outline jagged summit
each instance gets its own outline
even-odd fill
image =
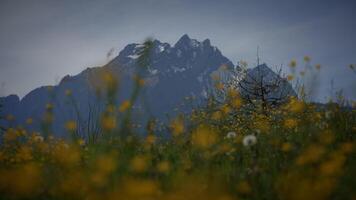
[[[212,46],[208,38],[201,42],[195,39],[190,38],[186,33],[172,46],[168,43],[162,42],[158,40],[153,40],[153,47],[150,58],[152,62],[148,70],[151,75],[167,76],[169,77],[176,73],[190,73],[193,69],[199,71],[205,70],[210,71],[217,65],[216,61],[229,67],[233,68],[233,63],[223,56],[217,47]],[[141,51],[143,46],[142,44],[133,43],[126,46],[119,54],[119,56],[112,61],[112,66],[117,66],[118,64],[126,66],[134,66],[139,56],[139,52]],[[125,67],[128,71],[129,68]],[[207,63],[204,66],[203,63]]]
[[[199,41],[195,39],[191,39],[187,34],[184,34],[176,43],[174,46],[176,48],[182,49],[185,50],[190,48],[194,48],[209,47],[211,46],[210,41],[209,39],[204,40],[203,42],[199,42]]]
[[[202,94],[209,86],[211,79],[210,75],[222,65],[233,68],[233,63],[227,58],[215,47],[211,45],[210,40],[199,41],[191,38],[185,33],[173,46],[168,43],[162,42],[158,40],[154,40],[148,65],[144,69],[145,87],[140,95],[145,96],[144,106],[142,101],[136,102],[134,114],[140,115],[143,123],[150,116],[154,116],[160,119],[166,119],[166,113],[170,113],[173,115],[175,109],[180,105],[180,111],[184,112],[188,112],[191,108],[182,107],[184,102],[185,97],[192,96],[198,98],[203,98]],[[66,121],[80,118],[82,120],[78,126],[88,124],[88,115],[95,109],[105,108],[105,98],[97,98],[97,91],[93,85],[95,86],[95,80],[100,78],[100,70],[110,69],[110,72],[118,76],[119,80],[117,102],[119,104],[123,101],[129,99],[133,88],[133,79],[136,67],[138,67],[137,61],[144,44],[132,43],[126,46],[116,57],[103,67],[99,67],[89,68],[74,76],[67,76],[63,78],[59,85],[54,86],[49,92],[48,87],[40,87],[32,91],[19,101],[11,97],[4,101],[4,112],[0,115],[14,114],[16,119],[12,124],[24,124],[27,118],[32,118],[34,122],[29,128],[33,130],[39,131],[47,102],[54,104],[53,114],[54,112],[53,132],[58,136],[62,136],[65,132],[63,125]],[[77,107],[68,106],[68,102],[72,102],[76,102]],[[66,90],[71,90],[71,100],[66,95]],[[149,105],[150,115],[143,109]]]
[[[176,42],[177,43],[173,46],[177,48],[187,46],[191,44],[193,42],[191,41],[197,42],[197,40],[193,40],[186,34],[185,34]]]

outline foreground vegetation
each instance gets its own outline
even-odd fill
[[[257,101],[247,103],[236,90],[228,90],[223,102],[217,103],[212,97],[204,107],[195,109],[188,115],[179,115],[166,124],[159,124],[154,120],[150,121],[145,130],[145,136],[137,136],[130,126],[135,120],[130,118],[133,104],[143,80],[138,76],[135,80],[137,84],[133,97],[119,105],[109,103],[101,115],[100,125],[102,130],[100,136],[94,140],[79,137],[76,133],[78,124],[73,120],[64,124],[71,139],[54,138],[48,133],[29,132],[19,127],[10,128],[4,131],[0,152],[0,199],[7,199],[175,199],[218,199],[222,200],[241,199],[356,199],[356,194],[354,188],[356,184],[356,161],[355,150],[356,114],[354,108],[346,108],[334,103],[330,103],[322,106],[292,98],[278,106],[269,106]],[[48,104],[45,121],[49,127],[53,106]],[[115,79],[106,73],[104,80],[109,85],[115,83]],[[115,87],[108,87],[108,94],[114,93]],[[163,127],[164,131],[157,130]],[[70,97],[70,91],[66,91]]]
[[[154,123],[147,127],[148,136],[136,138],[133,134],[122,137],[110,115],[117,109],[110,106],[102,122],[104,134],[96,143],[87,144],[85,140],[73,137],[71,141],[49,137],[45,138],[37,133],[29,133],[20,128],[8,129],[4,134],[0,154],[0,188],[2,199],[22,198],[45,199],[217,199],[300,199],[346,199],[355,198],[356,172],[355,141],[356,115],[354,111],[344,110],[332,103],[327,108],[318,111],[315,106],[293,99],[287,104],[277,109],[269,110],[268,114],[261,114],[256,111],[246,113],[244,102],[233,93],[229,102],[221,106],[210,105],[206,108],[194,111],[192,115],[186,117],[180,116],[170,122],[168,137],[158,137],[155,133]],[[70,135],[77,128],[75,122],[68,122],[67,128]]]

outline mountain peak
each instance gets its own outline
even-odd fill
[[[192,44],[196,44],[200,43],[196,40],[192,39],[186,34],[184,34],[177,42],[175,45],[175,47],[183,47],[190,46]]]
[[[178,41],[178,42],[182,40],[183,41],[190,41],[191,39],[188,34],[184,34]]]
[[[256,70],[267,71],[273,71],[264,63],[262,64],[261,64],[255,67]]]
[[[203,42],[203,45],[206,46],[211,46],[210,40],[209,39],[205,39]]]

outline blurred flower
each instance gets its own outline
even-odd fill
[[[177,136],[183,133],[184,131],[184,124],[183,117],[180,116],[176,118],[170,123],[170,127],[172,130],[172,132],[173,136]]]
[[[240,97],[236,97],[238,98],[233,99],[231,105],[232,103],[232,107],[236,109],[240,108],[242,105],[242,99]]]
[[[303,165],[311,163],[318,161],[325,152],[325,148],[323,146],[319,145],[311,145],[311,146],[304,150],[304,152],[297,158],[296,163],[299,165]]]
[[[222,119],[223,115],[222,115],[221,111],[217,111],[213,112],[213,113],[211,117],[211,119],[215,120],[219,120]]]
[[[114,113],[115,111],[115,105],[110,104],[106,106],[106,112],[110,113]]]
[[[26,120],[26,124],[29,125],[31,125],[33,123],[33,119],[31,118],[27,118]]]
[[[224,84],[220,82],[216,83],[215,84],[216,89],[221,90],[225,89],[224,88]]]
[[[150,135],[147,135],[146,140],[147,143],[151,145],[155,143],[156,139],[156,136],[152,134],[148,134]]]
[[[220,80],[220,78],[219,73],[216,72],[211,74],[211,79],[216,82],[219,82]]]
[[[146,170],[148,166],[148,158],[146,156],[140,155],[139,156],[135,156],[131,161],[130,167],[131,165],[131,170],[135,171],[136,172],[142,172]]]
[[[65,92],[66,97],[67,96],[71,96],[72,95],[72,91],[70,89],[66,89]]]
[[[298,100],[297,98],[291,98],[289,103],[287,105],[287,109],[292,112],[297,113],[302,112],[304,110],[305,106],[303,102]]]
[[[21,165],[17,168],[5,170],[0,170],[0,191],[2,191],[2,195],[7,194],[13,197],[18,197],[15,199],[26,199],[35,196],[40,192],[43,187],[42,185],[41,169],[39,165],[32,163],[27,163],[29,164]]]
[[[270,123],[268,118],[264,116],[260,115],[258,115],[254,121],[254,127],[258,133],[268,133],[270,130]]]
[[[85,145],[85,140],[81,139],[80,139],[76,142],[78,142],[78,145],[83,146]]]
[[[257,143],[257,139],[256,136],[252,135],[247,135],[243,138],[242,142],[244,146],[251,146],[256,144]]]
[[[35,142],[43,142],[44,140],[44,138],[40,135],[34,135],[34,138],[33,138]]]
[[[28,161],[32,159],[33,158],[32,155],[32,149],[28,146],[20,146],[18,150],[16,156],[16,160],[19,161]]]
[[[284,126],[289,129],[293,129],[293,128],[297,127],[298,124],[296,119],[289,118],[289,119],[284,120]]]
[[[62,141],[55,145],[52,151],[51,150],[52,157],[56,163],[62,166],[71,168],[79,163],[81,157],[81,153],[79,149],[73,146],[71,146]]]
[[[144,79],[137,75],[134,75],[133,78],[134,81],[141,87],[145,85],[146,83],[145,79]]]
[[[43,117],[43,121],[48,124],[52,123],[54,120],[54,116],[52,112],[46,112]]]
[[[296,60],[294,59],[292,59],[289,64],[289,65],[291,68],[295,68],[297,64]]]
[[[170,163],[167,161],[163,161],[159,163],[158,162],[157,169],[158,171],[162,173],[167,173],[170,169]]]
[[[321,66],[320,64],[316,64],[315,67],[317,70],[320,70]]]
[[[12,128],[11,128],[7,130],[6,131],[3,135],[4,140],[7,142],[11,142],[16,140],[19,134],[18,135],[18,131]]]
[[[353,150],[353,143],[351,142],[345,142],[347,143],[343,143],[341,146],[341,151],[344,153],[351,153]]]
[[[97,169],[100,173],[107,174],[108,174],[112,172],[116,169],[117,165],[117,163],[115,157],[116,154],[115,153],[111,153],[113,154],[101,155],[99,156],[96,161],[96,165]]]
[[[72,132],[76,131],[77,129],[77,125],[75,121],[68,121],[67,123],[66,121],[65,127],[67,131]]]
[[[287,75],[287,79],[288,81],[292,81],[294,78],[294,76],[292,75]]]
[[[101,122],[102,128],[106,131],[111,131],[116,128],[116,118],[113,116],[106,115],[102,118]]]
[[[306,62],[310,62],[311,58],[308,56],[304,56],[303,60]]]
[[[211,146],[216,143],[217,139],[217,135],[213,128],[211,126],[205,125],[201,125],[193,132],[192,137],[192,141],[193,145],[195,145],[200,148],[207,148]]]
[[[231,131],[227,133],[226,138],[229,139],[233,139],[237,136],[236,132],[232,131]]]
[[[120,112],[124,112],[130,108],[131,106],[131,102],[127,100],[126,100],[122,102],[119,108],[119,110]]]
[[[292,149],[292,145],[290,143],[286,142],[282,144],[281,149],[283,152],[288,152]]]
[[[327,130],[323,132],[320,135],[320,142],[323,144],[328,145],[326,144],[330,144],[334,141],[335,137],[333,133],[331,131]]]
[[[46,106],[47,111],[48,110],[52,110],[54,106],[53,105],[52,103],[47,103]]]
[[[107,87],[110,87],[115,88],[117,84],[118,81],[116,76],[114,76],[114,74],[109,71],[102,71],[104,72],[100,75],[102,75],[102,79]]]
[[[332,117],[333,113],[330,111],[326,111],[325,113],[325,117],[326,119],[330,119]]]
[[[14,115],[10,114],[9,113],[6,117],[6,120],[9,121],[14,121],[15,119]]]

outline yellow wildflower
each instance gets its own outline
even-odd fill
[[[215,84],[216,89],[221,90],[225,89],[224,88],[224,84],[220,82],[219,82]]]
[[[287,79],[288,81],[292,81],[294,78],[294,76],[292,75],[287,75]]]
[[[21,199],[29,198],[35,196],[42,190],[41,184],[42,184],[41,170],[39,166],[33,163],[29,163],[19,167],[15,169],[3,170],[0,171],[0,190],[4,193],[12,196]]]
[[[304,58],[303,58],[305,62],[310,62],[311,58],[308,56],[304,56]]]
[[[76,131],[77,129],[77,125],[75,121],[68,121],[67,123],[66,121],[65,127],[67,131],[72,132]]]
[[[302,165],[312,163],[318,161],[325,152],[325,148],[323,146],[319,145],[312,145],[306,149],[297,159],[296,162],[298,165]]]
[[[316,64],[315,67],[317,70],[320,70],[321,66],[320,64]]]
[[[156,140],[156,136],[152,135],[154,134],[149,134],[148,136],[147,134],[146,140],[147,144],[151,144],[150,145],[154,144]]]
[[[222,119],[223,115],[222,115],[221,111],[216,111],[212,114],[211,119],[215,120],[219,120]]]
[[[302,112],[303,111],[305,107],[303,102],[298,100],[299,99],[293,98],[292,97],[288,105],[287,104],[287,109],[288,107],[289,111],[296,113]]]
[[[183,133],[184,131],[184,121],[182,117],[178,117],[176,118],[171,122],[170,127],[171,127],[173,136],[177,136]]]
[[[26,124],[29,125],[31,125],[33,123],[33,119],[31,118],[27,118],[26,120]]]
[[[289,65],[291,68],[295,68],[297,64],[296,60],[294,59],[292,59],[289,64]]]
[[[216,143],[217,139],[217,135],[215,131],[214,131],[212,127],[205,125],[201,125],[193,132],[192,137],[192,143],[198,147],[201,148],[207,148],[211,146]]]
[[[134,157],[131,161],[131,165],[130,165],[132,170],[136,172],[141,172],[145,171],[148,166],[148,158],[145,156],[139,155],[141,156],[138,156]]]
[[[170,169],[170,163],[167,161],[163,161],[159,163],[158,162],[157,169],[158,171],[162,173],[167,173]]]
[[[107,115],[109,116],[104,116],[101,121],[102,127],[105,131],[111,131],[116,128],[116,118],[113,116],[111,116]]]
[[[282,144],[281,149],[283,152],[288,152],[292,149],[292,145],[290,143],[286,142]]]
[[[28,161],[32,159],[32,149],[30,147],[26,146],[21,146],[18,150],[18,151],[16,155],[16,159],[19,161]]]
[[[290,119],[286,119],[284,122],[284,126],[289,129],[293,129],[293,128],[297,127],[298,124],[296,119],[288,118]]]
[[[119,110],[120,112],[124,112],[130,108],[131,106],[131,102],[127,100],[126,100],[122,102],[119,108]]]
[[[97,170],[101,173],[106,174],[108,174],[112,172],[116,169],[117,163],[115,157],[116,154],[112,153],[114,154],[105,155],[101,155],[97,158],[96,163]]]
[[[53,105],[52,103],[47,103],[46,106],[47,111],[48,110],[52,110],[54,106]]]

